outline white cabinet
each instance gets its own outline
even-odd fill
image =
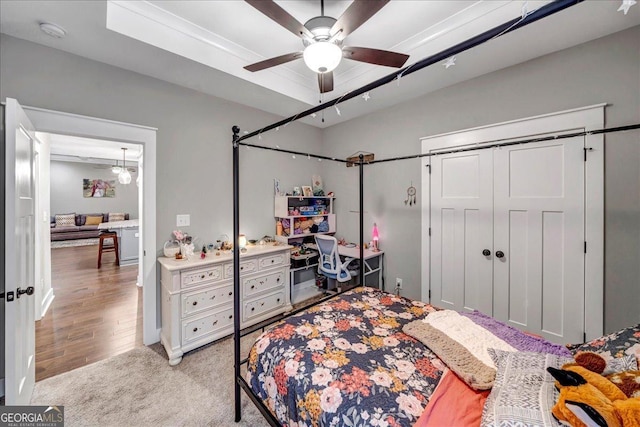
[[[294,239],[301,240],[306,237],[318,234],[333,234],[336,230],[336,220],[333,211],[333,197],[313,196],[314,197],[292,196],[276,196],[274,203],[274,215],[276,218],[276,240],[286,243]],[[278,236],[278,221],[282,226],[282,234]]]
[[[233,333],[233,306],[234,298],[233,275],[233,258],[231,253],[223,253],[218,256],[210,252],[205,259],[181,260],[162,257],[158,258],[161,268],[162,322],[161,341],[169,357],[170,366],[180,362],[184,353]],[[241,254],[240,269],[241,273],[240,290],[241,327],[246,327],[291,309],[289,283],[289,261],[290,245],[260,246],[246,248],[247,252]]]

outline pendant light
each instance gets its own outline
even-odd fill
[[[116,164],[111,167],[111,169],[112,173],[117,174],[119,174],[120,173],[122,169],[119,165],[117,160],[116,159]]]
[[[127,148],[122,148],[123,152],[123,165],[120,172],[118,176],[118,180],[120,184],[129,185],[132,179],[130,172],[126,168],[125,156]]]

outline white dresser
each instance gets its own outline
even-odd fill
[[[205,259],[200,259],[198,253],[193,260],[179,260],[163,257],[158,258],[161,268],[161,307],[162,318],[161,341],[169,357],[169,365],[175,365],[180,362],[184,353],[233,333],[233,254],[228,252],[217,256],[209,252]],[[240,268],[241,272],[240,294],[241,327],[246,327],[281,313],[291,310],[289,278],[290,246],[286,245],[272,246],[273,245],[248,247],[247,252],[241,254]]]

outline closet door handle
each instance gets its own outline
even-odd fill
[[[485,249],[482,251],[482,255],[486,256],[490,256],[491,255],[491,251],[489,249]]]
[[[495,253],[496,257],[501,259],[503,258],[505,254],[501,251],[498,251]]]

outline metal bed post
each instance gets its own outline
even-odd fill
[[[361,152],[359,155],[359,233],[360,255],[359,253],[360,263],[359,268],[360,282],[361,286],[365,286],[364,267],[364,205],[363,201],[364,183],[364,179],[363,166],[364,156]]]
[[[240,333],[240,272],[239,265],[240,261],[239,257],[240,255],[238,243],[239,233],[239,144],[238,142],[240,129],[237,125],[232,127],[233,137],[233,212],[234,216],[233,223],[233,266],[234,288],[234,384],[235,406],[235,422],[241,421],[241,392],[239,380],[240,375],[240,342],[241,338]]]

